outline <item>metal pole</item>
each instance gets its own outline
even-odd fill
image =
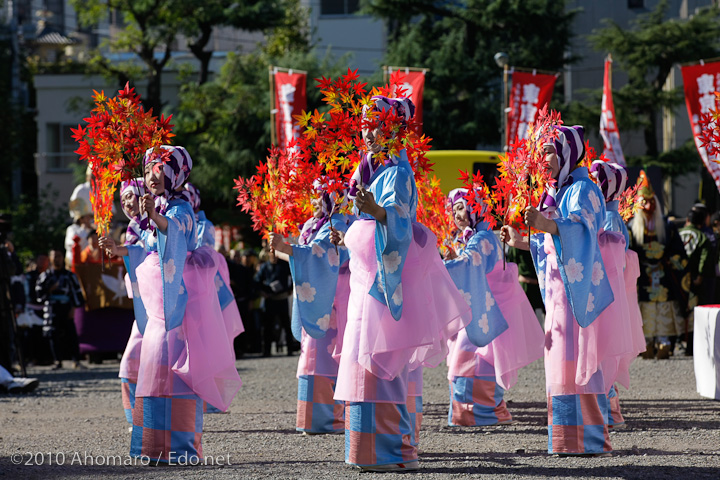
[[[507,113],[508,105],[508,76],[509,68],[507,64],[503,66],[503,106],[502,113],[503,135],[502,143],[503,145],[503,152],[507,152],[508,148],[508,111]]]

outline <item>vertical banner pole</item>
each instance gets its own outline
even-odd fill
[[[276,144],[275,113],[273,113],[275,109],[275,93],[274,84],[273,67],[271,64],[268,68],[269,76],[270,102],[270,117],[271,123],[270,127],[271,135],[271,144],[274,145]]]

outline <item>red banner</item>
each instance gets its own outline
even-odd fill
[[[600,123],[600,133],[604,142],[604,154],[609,161],[625,166],[626,164],[620,141],[618,125],[617,126],[611,87],[612,65],[612,60],[608,58],[605,62],[605,66],[603,87],[602,108]]]
[[[536,120],[538,110],[550,102],[557,76],[525,72],[513,72],[507,122],[506,143],[507,147],[517,140],[526,138],[528,125]]]
[[[699,123],[699,118],[702,113],[706,113],[715,106],[715,91],[720,90],[720,61],[712,63],[681,67],[687,108],[695,142],[702,160],[715,182],[716,186],[720,191],[720,164],[717,156],[709,156],[707,150],[701,144],[699,137],[701,130]]]
[[[392,75],[402,75],[403,83],[403,87],[406,92],[406,96],[410,97],[416,108],[414,117],[421,126],[422,124],[423,116],[423,110],[422,106],[423,102],[423,97],[425,78],[425,70],[419,71],[403,70],[403,68],[398,69],[395,74],[391,68],[388,68],[388,72]]]
[[[302,111],[307,109],[307,104],[306,81],[307,75],[304,73],[294,73],[291,69],[287,72],[274,71],[275,98],[275,124],[277,135],[277,141],[276,145],[283,148],[286,147],[289,141],[299,136],[300,132],[299,128],[293,118],[294,115],[300,115]]]

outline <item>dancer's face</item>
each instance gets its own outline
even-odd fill
[[[321,197],[317,197],[312,199],[311,198],[311,203],[313,210],[313,217],[318,219],[322,218],[323,214],[322,207],[322,199]]]
[[[458,202],[453,205],[453,215],[456,227],[461,230],[464,230],[465,228],[470,226],[469,216],[466,208],[463,202]]]
[[[156,163],[149,163],[145,165],[144,176],[145,184],[150,192],[157,196],[164,195],[164,174],[161,162]]]
[[[550,172],[552,178],[557,180],[560,172],[559,163],[557,153],[554,145],[545,145],[543,146],[545,157],[547,163],[546,167]]]
[[[381,145],[377,142],[381,134],[381,129],[382,128],[378,127],[373,129],[367,128],[363,128],[362,131],[363,140],[366,146],[367,150],[371,153],[375,154],[381,151]]]
[[[128,191],[121,197],[122,206],[123,210],[131,217],[137,217],[139,214],[139,204],[136,195],[132,191]]]

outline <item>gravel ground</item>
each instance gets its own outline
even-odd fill
[[[244,384],[228,413],[205,416],[204,455],[226,465],[188,467],[127,465],[130,437],[122,410],[117,362],[106,362],[83,371],[64,370],[52,371],[45,367],[31,368],[29,374],[40,378],[41,384],[35,392],[25,395],[0,395],[0,478],[19,479],[67,478],[71,479],[122,478],[299,478],[322,479],[355,478],[391,478],[401,474],[362,474],[344,463],[344,436],[303,436],[294,431],[297,357],[276,357],[270,358],[245,358],[236,363]],[[542,361],[521,370],[518,384],[505,397],[516,423],[503,427],[461,428],[447,426],[448,390],[445,366],[425,372],[424,416],[420,441],[421,478],[528,478],[653,479],[720,478],[720,403],[702,398],[696,393],[692,358],[678,356],[665,361],[637,360],[632,367],[632,391],[620,390],[621,403],[628,428],[610,433],[615,455],[611,458],[560,458],[547,455],[547,419]]]

